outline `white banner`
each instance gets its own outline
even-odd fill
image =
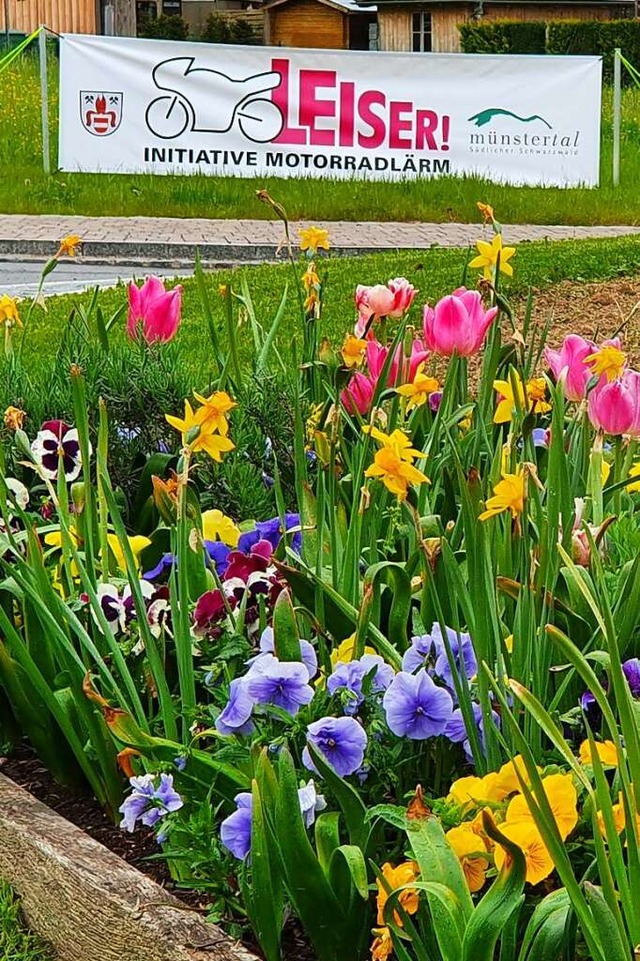
[[[196,173],[249,176],[266,175],[400,180],[408,178],[474,174],[504,183],[559,186],[597,185],[599,173],[601,58],[587,57],[388,53],[233,46],[92,36],[64,35],[60,46],[60,166],[63,171],[107,172]]]

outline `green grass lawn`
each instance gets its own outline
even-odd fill
[[[3,73],[0,88],[0,211],[8,213],[61,213],[91,215],[151,215],[229,218],[267,218],[271,212],[254,198],[256,189],[265,187],[284,204],[291,219],[331,220],[472,221],[477,219],[476,200],[492,203],[503,222],[517,223],[555,223],[578,224],[640,223],[640,89],[626,89],[623,96],[622,171],[620,188],[611,186],[611,89],[605,90],[602,145],[602,186],[597,189],[570,189],[497,186],[476,178],[446,178],[408,183],[377,183],[263,178],[259,180],[200,176],[100,175],[59,173],[48,178],[42,171],[37,60],[29,53]],[[53,60],[51,72],[51,138],[54,145],[57,139],[57,61]]]
[[[355,315],[353,296],[356,285],[386,282],[390,277],[405,276],[420,290],[413,311],[415,326],[422,324],[418,306],[436,300],[462,283],[465,261],[465,253],[454,249],[433,248],[427,251],[376,254],[355,258],[330,258],[321,264],[321,273],[326,277],[324,310],[320,326],[322,335],[341,343],[345,331],[353,326]],[[564,279],[595,280],[640,273],[640,238],[632,237],[618,239],[521,244],[513,261],[515,274],[503,289],[508,296],[522,295],[532,288],[543,288]],[[285,284],[289,285],[286,311],[278,340],[279,347],[286,357],[293,339],[300,341],[299,316],[291,266],[266,264],[211,272],[206,277],[208,295],[215,319],[224,340],[222,302],[218,290],[219,284],[228,283],[238,292],[243,280],[247,282],[261,322],[268,327],[278,307]],[[47,299],[47,312],[35,308],[30,324],[25,351],[27,367],[49,366],[55,358],[73,306],[89,304],[91,294],[85,293]],[[188,279],[184,281],[183,323],[176,343],[183,363],[196,376],[209,366],[207,337],[202,304],[194,279]],[[100,303],[106,317],[126,301],[126,289],[120,287],[101,292]],[[241,355],[248,359],[251,349],[251,336],[247,326],[240,328],[238,339]],[[469,286],[475,285],[476,275],[474,270],[467,281]],[[120,322],[120,337],[124,337],[124,322]],[[302,264],[295,277],[302,273]]]
[[[0,960],[5,961],[48,961],[52,956],[42,943],[26,929],[21,919],[19,903],[8,886],[4,882],[0,882]]]

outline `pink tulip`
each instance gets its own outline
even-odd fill
[[[628,371],[621,379],[609,382],[605,376],[601,377],[598,383],[589,394],[588,401],[588,414],[593,427],[607,434],[616,435],[627,434],[632,430],[638,416],[638,388],[636,379],[630,380],[629,375],[633,374],[637,378],[636,372]]]
[[[461,356],[469,356],[478,352],[482,346],[487,330],[497,315],[499,309],[495,306],[485,312],[480,292],[459,288],[450,295],[440,300],[433,309],[426,306],[424,312],[424,328],[425,344],[427,349],[449,357],[455,353]]]
[[[629,435],[635,438],[640,438],[640,372],[633,370],[627,370],[624,374],[622,378],[623,383],[630,392],[633,399],[634,413],[633,421],[628,431]]]
[[[402,362],[402,375],[399,383],[413,382],[418,366],[428,358],[429,354],[423,341],[415,338],[412,343],[411,357],[404,357],[402,344],[397,348],[396,353],[390,365],[387,381],[387,386],[392,387],[398,385],[398,373]],[[367,342],[366,355],[367,368],[371,377],[374,381],[378,380],[381,374],[389,352],[389,347],[381,345],[377,340],[373,339]]]
[[[353,415],[357,410],[363,417],[367,414],[371,406],[376,386],[376,380],[366,376],[360,372],[355,372],[352,376],[347,387],[340,393],[341,401],[348,412]]]
[[[368,286],[358,285],[356,289],[355,304],[359,314],[355,329],[356,336],[362,337],[368,325],[372,318],[381,317],[399,318],[410,307],[417,292],[413,286],[404,278],[397,278],[389,281],[386,286],[382,285]]]
[[[544,352],[546,361],[556,380],[560,379],[561,375],[566,371],[566,378],[564,384],[564,390],[567,400],[577,402],[581,401],[586,395],[586,388],[592,372],[584,360],[598,349],[595,343],[575,334],[569,334],[564,340],[560,350],[556,350],[546,347]]]
[[[177,332],[181,317],[181,306],[182,286],[178,285],[168,292],[165,288],[163,281],[157,277],[151,275],[139,289],[133,282],[129,286],[129,310],[126,330],[129,337],[133,339],[141,335],[148,344],[171,341]]]

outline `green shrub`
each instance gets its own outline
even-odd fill
[[[513,22],[507,21],[473,21],[459,26],[463,53],[488,54],[544,54],[546,26],[544,21]]]
[[[547,53],[569,55],[595,55],[603,57],[604,74],[605,80],[610,80],[613,72],[613,50],[620,48],[625,58],[636,67],[640,67],[640,20],[625,19],[606,21],[552,21],[547,24]],[[623,69],[623,82],[631,80]]]
[[[189,31],[189,27],[182,17],[175,15],[162,15],[156,19],[145,18],[140,25],[138,31],[139,37],[154,39],[179,40],[178,41],[187,39]]]
[[[203,41],[211,43],[241,44],[246,45],[255,45],[261,42],[253,26],[246,20],[240,18],[234,19],[213,12],[207,19],[201,37]]]

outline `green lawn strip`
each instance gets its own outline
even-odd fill
[[[621,146],[621,187],[612,187],[611,162],[611,88],[604,91],[602,142],[601,187],[597,189],[536,188],[499,186],[477,178],[448,178],[401,183],[263,178],[257,180],[201,176],[101,175],[60,173],[48,178],[42,173],[39,85],[36,59],[26,54],[3,73],[0,96],[0,211],[7,213],[59,213],[93,215],[144,215],[228,218],[268,218],[271,212],[255,198],[256,189],[265,187],[285,206],[291,219],[329,220],[470,221],[477,219],[476,200],[492,203],[500,219],[514,223],[556,223],[579,224],[640,223],[640,90],[634,87],[623,91]],[[53,60],[50,73],[51,137],[54,146],[57,140],[57,62]]]
[[[321,334],[340,347],[345,332],[352,327],[355,315],[353,296],[356,285],[385,282],[392,277],[405,276],[420,290],[412,313],[415,326],[421,326],[421,304],[432,303],[461,284],[466,253],[455,249],[434,248],[429,250],[393,252],[353,258],[329,258],[320,262],[320,276],[326,279],[324,311],[321,322]],[[515,271],[513,279],[504,283],[504,292],[509,296],[523,295],[530,288],[544,288],[562,280],[598,280],[640,272],[640,236],[616,239],[520,244],[513,262]],[[238,292],[243,278],[247,280],[261,323],[268,326],[278,307],[284,285],[289,282],[287,308],[278,339],[279,348],[286,357],[293,338],[301,339],[300,322],[290,266],[266,264],[211,272],[206,276],[209,298],[222,339],[225,335],[219,284],[227,283]],[[46,312],[36,308],[30,322],[24,357],[28,369],[33,375],[38,367],[46,368],[55,357],[72,308],[78,304],[88,305],[91,294],[86,293],[48,298]],[[183,362],[191,368],[196,378],[199,370],[209,369],[209,346],[201,303],[193,278],[184,282],[183,321],[176,344]],[[100,301],[105,316],[110,316],[126,299],[126,289],[121,287],[101,292]],[[252,341],[248,325],[240,326],[238,341],[241,358],[248,360],[252,349]],[[469,287],[475,283],[476,272],[472,271],[468,281]],[[118,337],[124,337],[124,322],[120,322]],[[302,260],[298,272],[303,271]]]
[[[21,918],[19,902],[8,885],[0,880],[0,958],[4,961],[48,961],[52,956],[43,943],[26,929]]]

